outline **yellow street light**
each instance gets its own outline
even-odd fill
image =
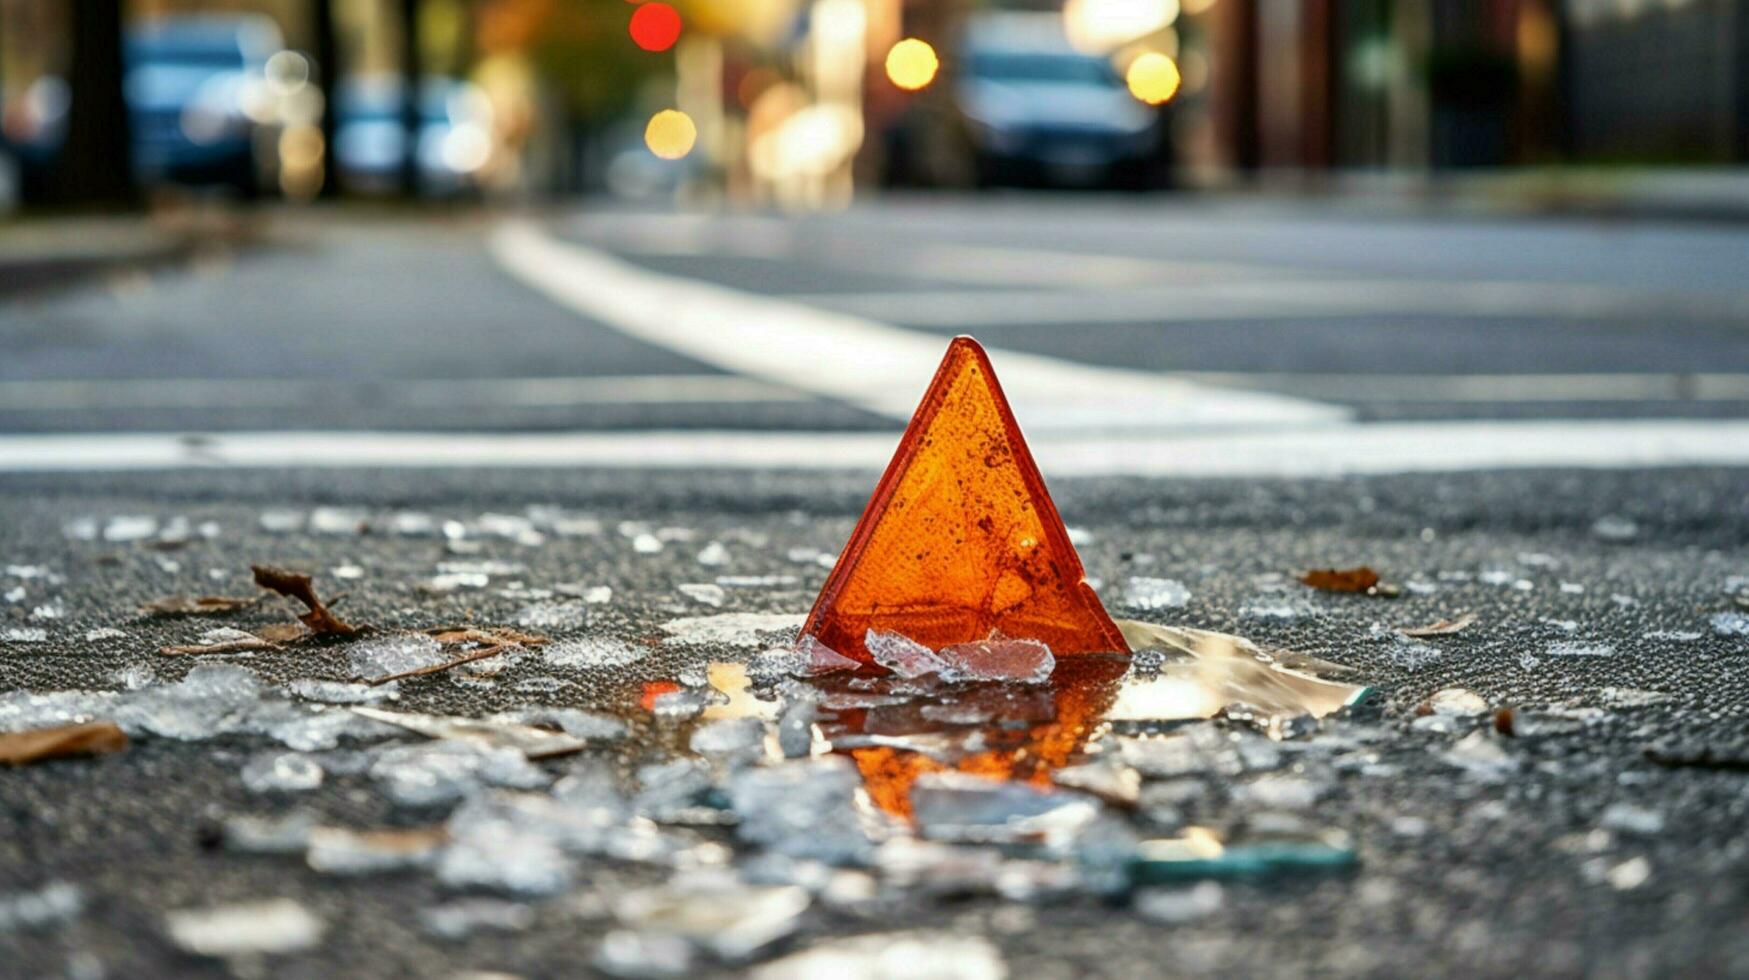
[[[652,116],[647,125],[645,133],[645,142],[652,153],[662,159],[677,160],[686,156],[694,147],[697,137],[697,129],[692,119],[685,113],[672,109],[664,109]]]
[[[885,66],[888,77],[897,87],[909,91],[922,89],[931,83],[939,70],[939,59],[933,47],[925,41],[915,38],[906,38],[893,45],[886,57]]]
[[[1126,72],[1126,85],[1135,98],[1150,105],[1160,105],[1170,100],[1177,92],[1181,83],[1181,74],[1176,64],[1169,56],[1156,52],[1147,52],[1134,58]]]

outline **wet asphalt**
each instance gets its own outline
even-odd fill
[[[1306,818],[1354,835],[1359,865],[1344,874],[1227,882],[1221,911],[1187,924],[1147,921],[1120,896],[1033,904],[950,896],[808,911],[799,933],[765,959],[843,934],[939,927],[991,939],[1014,976],[1270,975],[1731,976],[1749,965],[1749,637],[1730,631],[1749,572],[1749,484],[1740,470],[1485,473],[1318,481],[1053,481],[1058,503],[1113,614],[1223,630],[1348,665],[1377,691],[1357,720],[1382,727],[1376,770],[1340,772]],[[872,486],[873,474],[364,471],[0,477],[0,592],[25,591],[0,607],[0,629],[43,629],[43,643],[0,642],[0,690],[115,689],[126,666],[175,681],[192,663],[154,653],[214,625],[253,626],[289,617],[276,603],[218,621],[141,619],[137,604],[171,593],[247,594],[250,563],[305,567],[348,616],[383,628],[512,623],[527,589],[576,582],[613,588],[581,627],[550,631],[652,643],[654,654],[628,667],[563,670],[539,663],[512,666],[494,687],[463,686],[441,676],[403,683],[399,708],[476,715],[538,701],[626,713],[640,684],[755,650],[660,643],[660,623],[689,614],[805,611],[827,570],[792,549],[837,550]],[[424,873],[325,877],[293,859],[214,848],[214,828],[231,816],[309,810],[323,822],[357,827],[418,826],[442,816],[395,809],[361,777],[338,776],[298,799],[249,793],[237,772],[268,740],[231,735],[199,743],[141,739],[120,755],[0,771],[0,898],[57,881],[78,886],[86,902],[69,921],[0,932],[0,976],[450,976],[488,970],[533,977],[586,975],[617,895],[662,877],[653,869],[587,859],[575,893],[538,903],[531,929],[443,942],[419,927],[418,911],[451,896]],[[329,924],[317,949],[264,961],[223,964],[190,958],[166,939],[165,910],[283,896],[298,900]],[[454,556],[440,538],[387,534],[384,516],[406,509],[463,521],[550,504],[600,519],[601,533],[530,544],[485,537],[465,560],[507,562],[485,589],[429,596],[415,586]],[[1487,782],[1443,760],[1460,735],[1412,728],[1418,704],[1450,686],[1547,722],[1547,733],[1498,739],[1517,769]],[[177,547],[67,539],[67,522],[118,514],[216,523],[215,534]],[[270,681],[347,677],[344,645],[234,658]],[[1365,564],[1404,588],[1400,599],[1311,593],[1291,580],[1301,568]],[[269,532],[263,511],[361,508],[364,527]],[[1124,604],[1129,579],[1175,578],[1192,594],[1185,607],[1143,613]],[[725,575],[777,577],[772,585],[729,589],[722,608],[705,607],[676,589]],[[1406,650],[1388,631],[1468,613],[1476,625]],[[639,554],[618,526],[627,520],[680,530],[659,554]],[[1658,829],[1602,829],[1605,810],[1623,804],[1659,815]],[[1196,818],[1218,824],[1244,815],[1217,778]],[[643,726],[614,755],[624,764],[667,750],[662,734]],[[559,675],[568,685],[553,693],[519,693],[517,672]],[[724,543],[730,563],[706,568],[695,556],[710,540]],[[126,635],[92,642],[84,634],[106,626]],[[12,566],[37,566],[56,578],[23,577]]]

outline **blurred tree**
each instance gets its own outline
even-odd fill
[[[403,92],[402,119],[406,151],[403,155],[401,177],[401,192],[408,197],[417,197],[420,191],[419,144],[422,129],[421,92],[423,74],[419,27],[421,0],[399,0],[399,16],[401,32],[400,71],[405,87]]]
[[[71,97],[66,141],[55,169],[53,193],[59,203],[78,206],[130,207],[139,204],[139,193],[133,177],[130,123],[123,86],[122,0],[80,0],[69,5],[71,25],[71,61],[68,80]]]
[[[333,197],[339,194],[338,167],[335,140],[338,89],[341,72],[339,49],[333,9],[334,0],[308,0],[313,57],[316,63],[315,80],[323,97],[321,124],[324,151],[321,193],[322,197]]]
[[[554,118],[551,144],[558,149],[558,189],[579,191],[589,179],[582,166],[592,144],[599,143],[607,126],[629,114],[649,77],[673,72],[673,55],[641,51],[629,38],[628,23],[635,6],[620,0],[481,0],[475,11],[476,36],[481,54],[514,54],[528,61],[541,82]]]

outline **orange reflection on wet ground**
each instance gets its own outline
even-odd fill
[[[1133,673],[1129,657],[1094,655],[1061,660],[1047,685],[1030,689],[1014,685],[962,685],[929,696],[937,711],[902,704],[842,711],[821,727],[857,764],[872,800],[889,813],[909,818],[911,787],[926,773],[954,770],[983,777],[1047,785],[1057,769],[1079,762],[1090,741],[1111,726],[1147,725],[1209,718],[1231,707],[1243,706],[1246,714],[1275,730],[1271,721],[1307,715],[1322,717],[1365,696],[1366,687],[1318,676],[1343,672],[1343,668],[1308,657],[1260,648],[1242,638],[1214,632],[1118,621],[1131,648],[1159,657],[1158,668]],[[953,725],[954,706],[982,702],[991,709],[987,717]],[[935,751],[928,737],[958,731],[963,754]],[[916,748],[895,744],[865,745],[871,736],[891,744],[912,736]]]
[[[642,687],[639,704],[646,711],[653,711],[657,700],[660,696],[681,690],[681,686],[677,681],[669,680],[647,681]]]
[[[1011,729],[999,718],[979,727],[984,741],[995,745],[948,762],[912,750],[890,747],[855,748],[848,751],[861,773],[872,801],[888,813],[910,818],[910,788],[925,773],[955,770],[983,777],[1048,785],[1053,771],[1072,763],[1103,720],[1106,709],[1114,702],[1128,668],[1128,660],[1090,656],[1061,662],[1047,687],[1051,713],[1048,720]]]

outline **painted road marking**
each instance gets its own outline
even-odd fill
[[[554,238],[529,221],[504,224],[492,237],[491,247],[500,264],[518,278],[580,314],[634,337],[728,371],[845,402],[896,420],[908,419],[945,346],[940,338],[856,316],[825,311],[775,297],[759,296],[696,280],[651,272],[593,249]],[[1179,380],[1161,374],[1079,364],[1029,353],[991,350],[1006,393],[1029,431],[1124,432],[1293,427],[1328,424],[1348,418],[1347,409],[1269,393],[1227,390]]]
[[[169,379],[0,381],[0,411],[72,411],[98,409],[189,409],[298,408],[367,394],[369,405],[399,407],[449,407],[542,408],[610,404],[808,402],[815,396],[743,376],[708,375],[640,375],[531,378],[383,379],[356,382],[307,379]]]
[[[856,293],[789,294],[784,299],[828,310],[920,327],[985,329],[1050,324],[1162,323],[1270,319],[1306,319],[1388,315],[1481,318],[1542,318],[1666,323],[1673,320],[1741,324],[1745,307],[1742,297],[1664,294],[1578,284],[1404,280],[1280,279],[1241,281],[1194,281],[1127,288],[1064,290],[944,290]]]
[[[1054,477],[1088,476],[1213,477],[1313,477],[1525,468],[1637,468],[1683,466],[1749,466],[1749,421],[1640,420],[1636,421],[1516,421],[1343,424],[1294,430],[1183,433],[1094,437],[1045,432],[1031,436],[1030,444],[1044,472]],[[516,468],[877,470],[886,464],[900,434],[719,431],[648,431],[532,434],[484,434],[376,432],[283,432],[218,433],[191,437],[162,434],[0,435],[0,472],[126,471],[198,468]]]

